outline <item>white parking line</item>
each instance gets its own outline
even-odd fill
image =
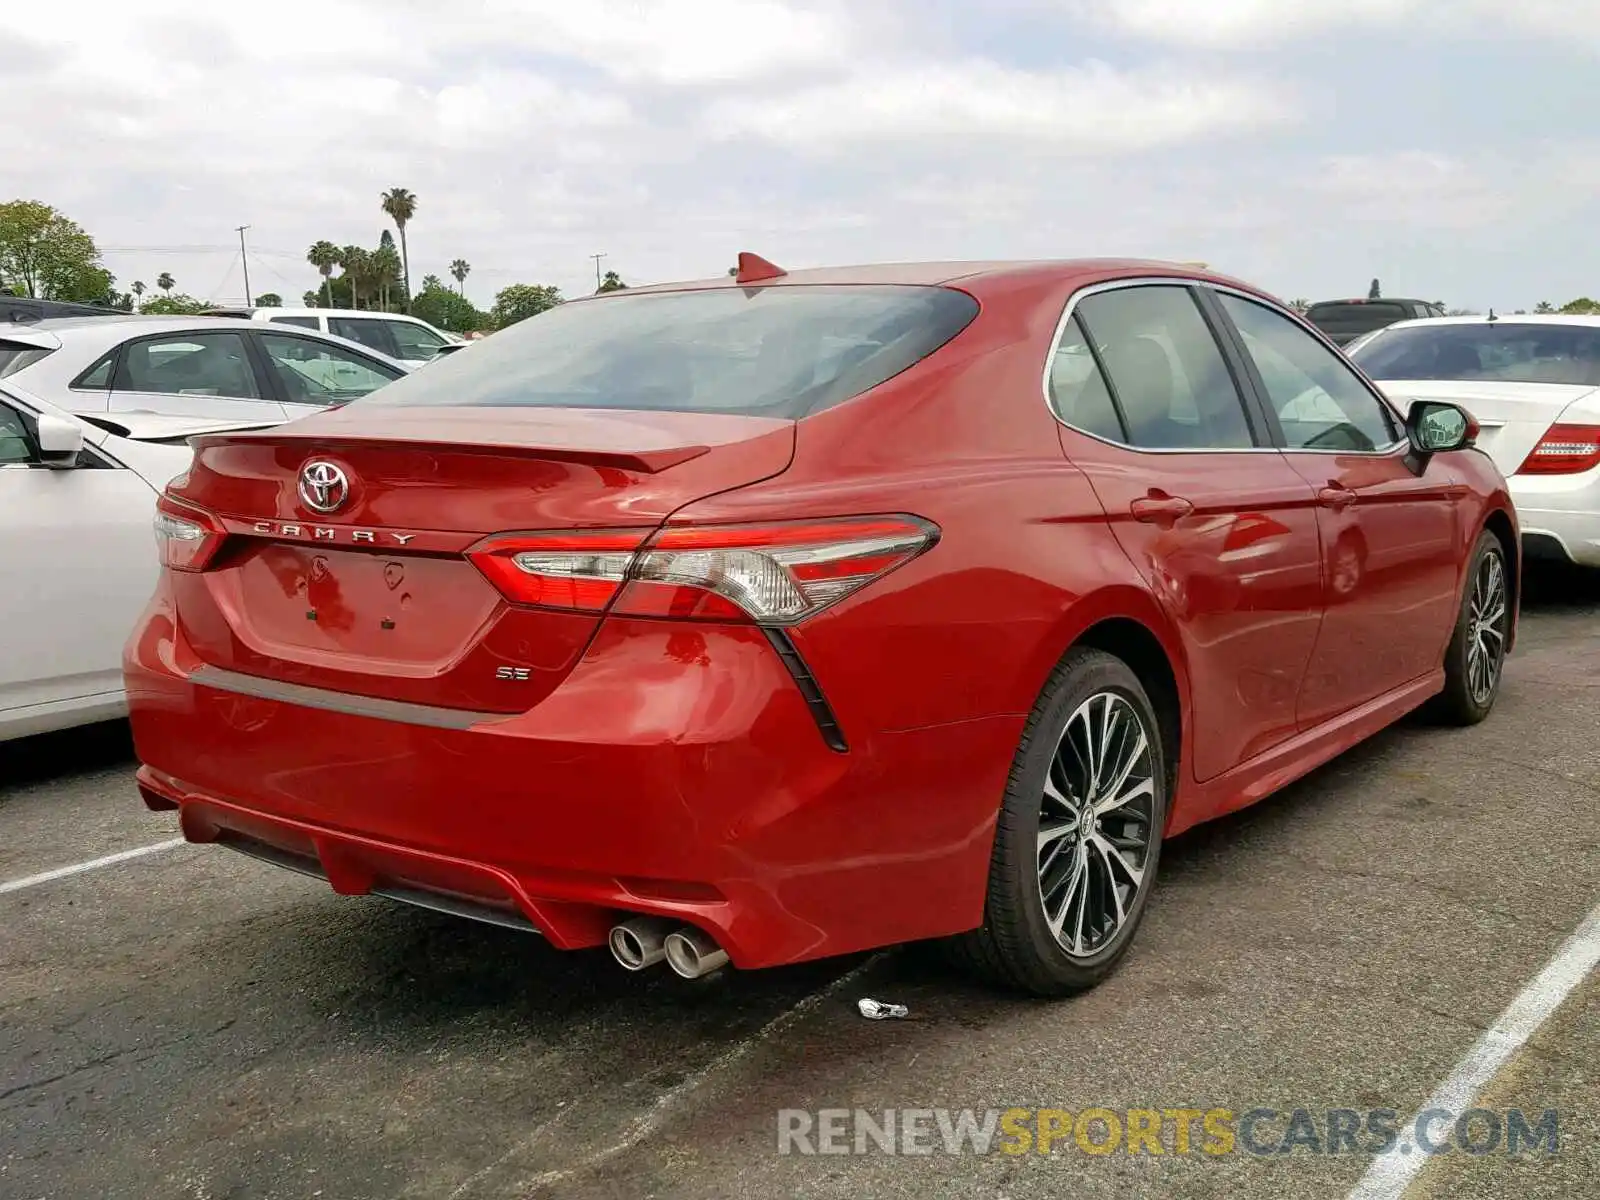
[[[170,850],[188,843],[181,837],[124,851],[99,858],[21,878],[0,883],[0,894],[19,891],[59,879],[95,870],[130,860]]]
[[[1415,1130],[1420,1113],[1435,1109],[1459,1114],[1471,1107],[1481,1090],[1556,1010],[1562,1002],[1600,962],[1600,906],[1596,907],[1491,1027],[1483,1033],[1435,1092],[1401,1129]],[[1398,1200],[1430,1159],[1412,1146],[1412,1154],[1390,1153],[1377,1159],[1351,1193],[1348,1200]]]

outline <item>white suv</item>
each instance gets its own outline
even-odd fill
[[[458,337],[444,332],[419,319],[402,314],[355,310],[304,308],[216,308],[208,311],[207,315],[245,318],[250,320],[292,325],[328,333],[356,342],[414,367],[433,360],[441,346],[461,341]]]

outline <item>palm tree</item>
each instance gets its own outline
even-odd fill
[[[169,295],[176,283],[170,273],[164,271],[158,276],[157,285],[163,292]]]
[[[324,279],[324,295],[327,307],[333,308],[331,292],[331,276],[333,269],[339,262],[339,249],[328,240],[318,240],[308,250],[307,261],[316,268]]]
[[[131,290],[136,298],[142,298],[142,296],[147,289],[146,285],[143,281],[137,280],[131,284]]]
[[[381,208],[393,220],[400,235],[403,285],[406,300],[405,309],[409,309],[410,292],[409,283],[409,263],[406,236],[406,226],[414,216],[417,208],[417,197],[406,188],[396,187],[381,195]]]
[[[387,312],[389,305],[390,287],[399,280],[403,264],[391,241],[387,241],[368,257],[372,272],[373,280],[380,293],[380,306]]]
[[[343,272],[343,278],[350,286],[352,308],[360,308],[360,296],[365,284],[369,269],[368,262],[368,252],[359,246],[351,244],[339,249],[339,264]]]
[[[470,264],[462,258],[458,258],[449,265],[449,271],[458,283],[458,293],[464,296],[464,281],[471,269]]]

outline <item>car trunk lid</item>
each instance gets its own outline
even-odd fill
[[[654,527],[683,504],[782,473],[793,455],[793,421],[729,414],[509,408],[368,408],[359,404],[266,431],[200,437],[193,466],[172,493],[216,516],[230,535],[203,573],[170,572],[183,630],[194,653],[207,664],[260,678],[446,708],[501,713],[527,710],[557,685],[581,656],[601,618],[598,614],[511,606],[463,552],[487,536],[504,532]],[[343,504],[319,513],[300,492],[301,471],[311,462],[328,462],[348,479]]]

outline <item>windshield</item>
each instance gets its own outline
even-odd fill
[[[1372,302],[1332,302],[1315,304],[1306,312],[1306,320],[1330,335],[1348,335],[1365,333],[1408,318],[1412,315],[1405,306],[1398,303]]]
[[[48,356],[52,350],[10,343],[0,342],[0,378],[14,374]]]
[[[565,304],[503,330],[464,353],[450,355],[356,403],[369,405],[563,407],[729,413],[796,419],[864,392],[916,363],[958,334],[977,315],[978,303],[963,292],[928,286],[811,286],[807,285],[619,295]]]
[[[1385,381],[1430,380],[1537,383],[1600,386],[1600,326],[1502,321],[1459,324],[1428,324],[1390,330],[1354,350],[1350,356],[1372,379]]]

